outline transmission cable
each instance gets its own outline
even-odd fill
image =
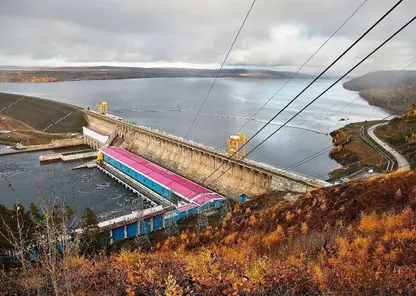
[[[264,143],[291,121],[307,108],[311,105],[317,100],[324,94],[350,73],[354,70],[372,55],[392,39],[409,25],[416,19],[416,15],[392,35],[378,46],[358,63],[338,79],[319,95],[300,110],[288,120],[257,145],[250,151],[245,155],[247,156],[253,152]],[[217,171],[220,167],[225,164],[222,164],[210,175],[203,181],[205,181]],[[214,180],[214,181],[223,175],[223,174]],[[239,150],[244,146],[243,144]],[[239,151],[237,150],[234,154],[235,154]]]
[[[373,155],[368,157],[355,162],[347,165],[346,167],[350,167],[351,166],[359,163],[365,160],[367,160],[373,158],[373,157],[381,154],[377,153]],[[316,177],[332,172],[332,170],[328,171],[326,171],[314,176]],[[405,145],[409,144],[407,143],[401,145],[393,147],[391,148],[396,148],[400,147],[404,145]],[[402,110],[402,111],[410,107],[412,106],[410,105],[400,110]],[[394,114],[393,114],[389,116],[394,116]],[[401,111],[397,111],[400,112],[402,112]]]
[[[275,98],[275,96],[279,94],[282,89],[298,74],[318,53],[345,25],[361,8],[368,0],[365,0],[338,28],[310,57],[306,60],[296,72],[291,75],[289,79],[287,79],[283,85],[266,101],[250,118],[241,126],[237,132],[239,132],[264,108],[271,100]],[[224,143],[221,148],[219,149],[223,149],[224,145]]]
[[[284,169],[283,171],[286,171],[295,167],[299,166],[298,163],[300,163],[311,157],[313,157],[310,159],[316,158],[315,154],[316,154],[328,149],[328,148],[332,148],[334,147],[332,143],[331,145],[319,151],[318,151],[311,155],[299,161]],[[413,103],[412,101],[412,103],[395,112],[397,114],[390,114],[379,121],[384,121],[390,117],[398,115],[405,110],[409,108],[410,108]]]
[[[341,111],[352,104],[356,101],[361,98],[357,93],[353,93],[353,94],[345,98],[345,101],[354,96],[358,96],[355,99],[350,102],[346,104],[341,108],[335,111],[323,119],[313,125],[310,129],[312,129],[318,125],[325,121],[332,116]],[[307,132],[309,131],[307,130],[303,131],[303,132],[282,144],[277,147],[276,149],[284,146],[298,138]],[[401,71],[405,70],[411,66],[416,63],[416,59],[415,61],[403,68],[399,70],[395,70],[398,72],[393,73],[396,77]],[[416,56],[415,56],[398,66],[397,68],[399,68],[410,62],[412,60],[416,58]],[[324,110],[323,112],[329,111],[330,110],[334,107],[340,103],[341,102],[337,102],[330,107]],[[392,73],[386,73],[381,79],[391,74]],[[315,119],[312,117],[308,118],[311,119]]]
[[[313,84],[323,75],[351,49],[357,44],[375,27],[388,15],[404,0],[400,0],[362,35],[351,45],[337,58],[322,72],[297,95],[282,109],[274,116],[261,128],[251,137],[236,151],[228,158],[230,159],[238,153],[242,149],[268,125],[289,106],[301,95]],[[410,21],[394,34],[384,42],[355,66],[351,69],[339,79],[316,98],[298,112],[293,116],[274,132],[249,152],[246,156],[250,154],[266,141],[289,122],[318,99],[325,93],[353,70],[357,67],[375,52],[400,32],[411,23],[414,19],[414,18]],[[225,164],[223,163],[217,168],[207,177],[202,181],[205,182],[209,178]]]
[[[333,147],[332,143],[330,146],[323,149],[293,164],[288,167],[287,167],[282,171],[286,171],[295,167],[299,166],[298,163],[303,161],[315,155],[315,154],[327,149],[330,147]],[[357,98],[341,108],[340,110],[336,111],[319,122],[318,121],[318,125],[320,123],[336,113],[340,111],[360,98],[362,97],[358,96]],[[406,106],[400,110],[394,113],[397,113],[395,114],[391,114],[379,120],[383,121],[392,116],[400,115],[399,114],[399,112],[401,112],[406,109],[410,107],[411,106]],[[293,138],[291,139],[293,140],[288,141],[284,144],[277,147],[277,148],[281,147],[290,142],[294,140],[305,133],[307,131],[303,132],[299,135]],[[416,63],[416,61],[414,61],[414,62],[410,64],[396,73],[394,73],[396,77],[402,70],[403,70],[409,67],[415,63]],[[402,64],[403,65],[407,63],[416,57],[416,56]],[[382,77],[389,75],[387,74]],[[355,95],[357,94],[352,94]]]
[[[209,96],[221,72],[224,66],[226,61],[232,50],[250,14],[254,5],[255,5],[256,1],[257,0],[253,0],[253,1],[241,25],[229,49],[222,63],[220,68],[217,73],[199,109],[191,124],[191,125],[186,134],[184,138],[187,139],[199,115]]]

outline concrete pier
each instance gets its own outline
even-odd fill
[[[87,150],[85,151],[79,151],[67,153],[62,153],[52,154],[41,156],[39,158],[40,162],[45,162],[62,161],[66,162],[67,161],[73,161],[77,160],[86,159],[96,158],[97,156],[98,151],[94,150],[95,151]]]
[[[2,152],[1,151],[0,156],[3,155],[7,155],[21,153],[33,152],[38,151],[55,149],[62,148],[84,145],[85,145],[85,140],[82,136],[77,138],[60,140],[53,141],[52,143],[48,144],[38,145],[34,145],[22,146],[21,149]]]

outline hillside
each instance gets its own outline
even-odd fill
[[[50,127],[47,131],[52,133],[82,132],[82,126],[86,125],[86,122],[80,109],[70,105],[54,101],[27,96],[3,93],[0,92],[0,115],[5,115],[25,123],[33,128],[41,131],[67,115],[69,116],[57,124]]]
[[[384,126],[382,126],[375,130],[375,134],[381,139],[393,147],[398,147],[402,155],[406,158],[414,169],[416,166],[416,108],[413,109],[400,116],[390,120],[388,124]]]
[[[348,81],[343,84],[343,88],[353,91],[359,91],[362,98],[369,102],[370,105],[378,106],[395,111],[403,111],[403,109],[411,107],[416,104],[416,71],[380,71],[366,74]]]
[[[331,132],[330,134],[333,140],[334,147],[328,155],[344,167],[342,168],[334,170],[330,175],[330,179],[334,180],[359,170],[365,167],[378,167],[380,163],[384,163],[384,158],[380,155],[360,137],[360,128],[363,126],[370,126],[378,122],[358,122],[356,123],[351,123],[337,130]]]
[[[51,68],[20,68],[12,69],[9,67],[0,69],[0,82],[48,82],[67,81],[90,80],[128,79],[139,78],[158,78],[181,77],[201,77],[212,78],[216,76],[218,71],[217,69],[198,69],[176,68],[152,68],[130,67],[103,67],[73,67]],[[276,79],[283,78],[288,78],[292,76],[293,72],[287,72],[258,69],[253,70],[236,68],[232,69],[222,69],[219,77],[242,78],[272,78]],[[311,79],[314,76],[300,73],[296,77],[300,79],[305,78]]]
[[[274,193],[256,197],[242,208],[228,214],[223,222],[211,226],[200,232],[188,230],[175,237],[171,237],[158,244],[153,251],[135,251],[125,250],[111,254],[88,258],[73,252],[73,248],[69,248],[63,260],[43,261],[0,275],[0,293],[48,295],[121,295],[123,291],[128,295],[346,295],[412,295],[416,288],[416,171],[403,172],[399,171],[388,175],[347,183],[306,193],[295,202],[280,202],[264,209],[263,199],[274,199]]]
[[[355,91],[360,91],[372,89],[382,89],[399,88],[404,86],[416,84],[416,71],[411,70],[407,71],[382,71],[372,72],[352,79],[344,83],[343,82],[343,87],[348,90]]]
[[[330,133],[333,140],[334,147],[330,153],[330,156],[344,167],[334,170],[330,175],[330,179],[334,180],[358,171],[363,168],[370,167],[377,171],[383,171],[386,165],[386,163],[382,156],[375,150],[361,137],[360,132],[362,127],[368,128],[380,121],[366,121],[360,122],[352,123]],[[403,114],[388,121],[388,124],[379,127],[374,131],[378,138],[379,138],[392,147],[397,147],[396,149],[407,159],[411,167],[415,168],[416,162],[416,108],[415,108]]]
[[[385,108],[391,110],[400,112],[409,107],[416,106],[416,82],[414,85],[410,85],[392,89],[372,89],[364,90],[360,92],[360,96],[364,99],[371,105]]]

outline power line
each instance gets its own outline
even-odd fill
[[[316,55],[344,26],[361,8],[368,0],[366,0],[340,25],[340,26],[312,55],[308,58],[296,72],[292,74],[290,78],[286,80],[284,84],[262,105],[245,123],[241,126],[237,132],[239,132],[258,114],[275,96],[279,94],[282,89],[304,68]],[[224,145],[223,143],[223,146],[219,149],[223,149]]]
[[[332,116],[349,106],[362,97],[356,94],[358,93],[354,93],[346,98],[345,101],[354,96],[358,96],[355,99],[350,102],[346,104],[341,108],[329,115],[312,126],[311,129],[312,129],[318,125],[325,121]],[[277,147],[276,149],[282,147],[298,138],[307,132],[309,131],[307,130],[303,131],[303,132],[289,140],[282,144]],[[402,71],[410,67],[411,66],[416,63],[416,61],[412,62],[412,63],[401,69],[396,73],[394,73],[394,76],[396,76]],[[410,62],[412,60],[416,58],[416,56],[415,56],[398,66],[397,68],[399,68]],[[332,108],[336,106],[339,102],[336,103],[323,111],[323,112],[331,110]],[[387,73],[381,78],[379,79],[382,79],[392,73]]]
[[[255,137],[268,125],[290,105],[301,95],[314,83],[323,75],[337,62],[350,50],[359,42],[375,27],[389,14],[404,0],[400,0],[375,23],[364,33],[351,45],[337,58],[322,72],[297,95],[282,109],[274,116],[261,128],[251,137],[235,152],[229,157],[231,159],[235,155]],[[341,80],[384,45],[394,37],[412,22],[416,19],[414,18],[411,20],[391,36],[368,55],[357,64],[339,79],[323,92],[316,98],[299,111],[274,132],[270,135],[253,149],[245,156],[247,156],[255,150],[289,122],[318,99],[331,88]],[[212,172],[209,176],[205,178],[203,182],[204,182],[208,179],[217,171],[224,165],[222,164]]]
[[[306,160],[310,158],[312,158],[309,160],[311,160],[323,154],[321,154],[315,156],[315,154],[317,154],[325,150],[328,150],[328,148],[333,148],[333,147],[332,143],[330,146],[326,147],[319,151],[318,151],[311,155],[293,164],[288,167],[287,167],[282,171],[287,171],[287,170],[295,168],[304,163],[308,162],[309,161],[303,162]],[[391,114],[387,116],[380,120],[381,121],[383,121],[392,116],[396,116],[397,115],[401,112],[405,110],[410,107],[412,107],[409,105],[396,112],[396,114]],[[299,164],[300,163],[302,164]]]
[[[383,42],[365,57],[353,67],[344,74],[338,79],[319,95],[300,110],[297,112],[288,120],[262,141],[257,145],[248,153],[246,154],[248,155],[254,151],[270,138],[277,132],[283,128],[288,123],[296,117],[311,105],[323,95],[340,81],[344,78],[359,66],[366,60],[382,47],[392,39],[416,19],[416,17],[414,17],[409,21],[397,31],[386,40]]]
[[[287,167],[282,171],[287,171],[291,169],[295,168],[308,162],[324,154],[333,148],[334,147],[331,143],[331,145],[324,148],[320,150],[293,164],[288,167]],[[351,166],[353,165],[369,159],[375,156],[380,155],[379,153],[375,153],[375,154],[369,157],[349,165],[347,166]],[[391,114],[380,120],[383,121],[392,116],[395,116],[395,114]],[[399,113],[410,107],[410,105],[403,108],[397,112],[395,113]],[[392,148],[398,148],[408,144],[403,144]],[[318,175],[315,176],[315,177],[323,175],[325,173]],[[332,171],[333,170],[329,171],[328,172],[328,173]]]
[[[356,162],[349,165],[347,165],[347,167],[352,166],[355,164],[357,164],[361,163],[366,160],[368,160],[377,156],[381,156],[379,152],[377,152],[368,157]],[[408,145],[408,143],[406,143],[396,146],[392,146],[398,153],[402,152],[412,148],[413,147],[402,149],[404,150],[397,150],[397,148],[401,148],[404,146]],[[315,156],[308,160],[293,166],[293,167],[297,167],[306,163],[319,156],[323,154],[328,151],[325,151],[319,155]],[[317,175],[314,177],[322,175],[321,173],[320,175]],[[329,172],[331,172],[330,170]]]
[[[355,162],[348,165],[343,168],[348,168],[361,163],[364,161],[368,160],[380,155],[379,153],[375,153],[370,156]],[[314,176],[316,178],[321,176],[332,172],[334,170],[330,170],[322,173],[318,174]],[[401,148],[409,144],[410,143],[406,143],[396,146],[391,147],[396,149]],[[413,148],[414,147],[409,147],[396,151],[400,153]]]
[[[269,139],[277,132],[281,129],[288,123],[292,120],[312,104],[330,89],[346,76],[372,55],[373,54],[388,42],[404,29],[411,23],[416,19],[416,15],[397,31],[386,40],[383,42],[375,49],[346,73],[342,76],[324,91],[318,96],[299,111],[271,134],[263,140],[250,151],[245,155],[247,156],[250,154],[254,151]],[[223,164],[222,164],[210,175],[203,181],[205,181],[211,176],[215,173],[215,171],[219,169]],[[223,173],[219,176],[212,182],[214,182],[217,180],[228,171],[227,169],[227,171]]]
[[[185,136],[185,139],[187,139],[199,115],[209,96],[213,88],[213,87],[217,80],[224,66],[226,61],[234,46],[246,22],[246,21],[252,10],[252,9],[256,2],[256,0],[253,0],[253,1],[241,25],[229,49],[222,63],[220,68],[217,73],[205,97],[195,117],[192,122],[190,127],[187,132]]]
[[[350,164],[345,167],[350,167],[356,164],[360,164],[359,163],[372,158],[380,154],[378,153],[377,153],[365,158],[360,160],[356,162]],[[331,170],[329,170],[314,176],[314,177],[318,177],[329,173],[333,171]],[[401,147],[405,145],[408,145],[408,143],[404,143],[406,144],[399,145],[392,148],[397,148]],[[408,105],[406,108],[402,109],[403,110],[409,107]],[[399,150],[398,152],[400,152]]]

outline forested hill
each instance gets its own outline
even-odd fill
[[[410,85],[416,84],[416,71],[412,70],[413,71],[384,71],[372,72],[359,77],[357,77],[344,83],[343,86],[345,89],[353,91],[360,91],[372,89],[385,89],[398,88]]]
[[[344,83],[343,85],[346,90],[359,91],[362,98],[369,102],[369,104],[396,111],[404,112],[406,111],[416,104],[416,71],[381,71],[377,72],[373,72],[353,79]]]
[[[48,68],[38,68],[0,67],[0,82],[39,82],[43,83],[48,82],[68,81],[89,80],[131,79],[144,78],[194,77],[209,78],[216,77],[219,69],[199,69],[177,68],[152,68],[130,67],[113,67],[102,66],[98,67],[70,67]],[[263,69],[249,69],[235,68],[231,69],[227,68],[221,71],[219,77],[240,78],[265,78],[282,79],[291,77],[295,74],[291,72],[276,71]],[[295,78],[302,79],[311,79],[315,76],[301,73],[298,73]]]

